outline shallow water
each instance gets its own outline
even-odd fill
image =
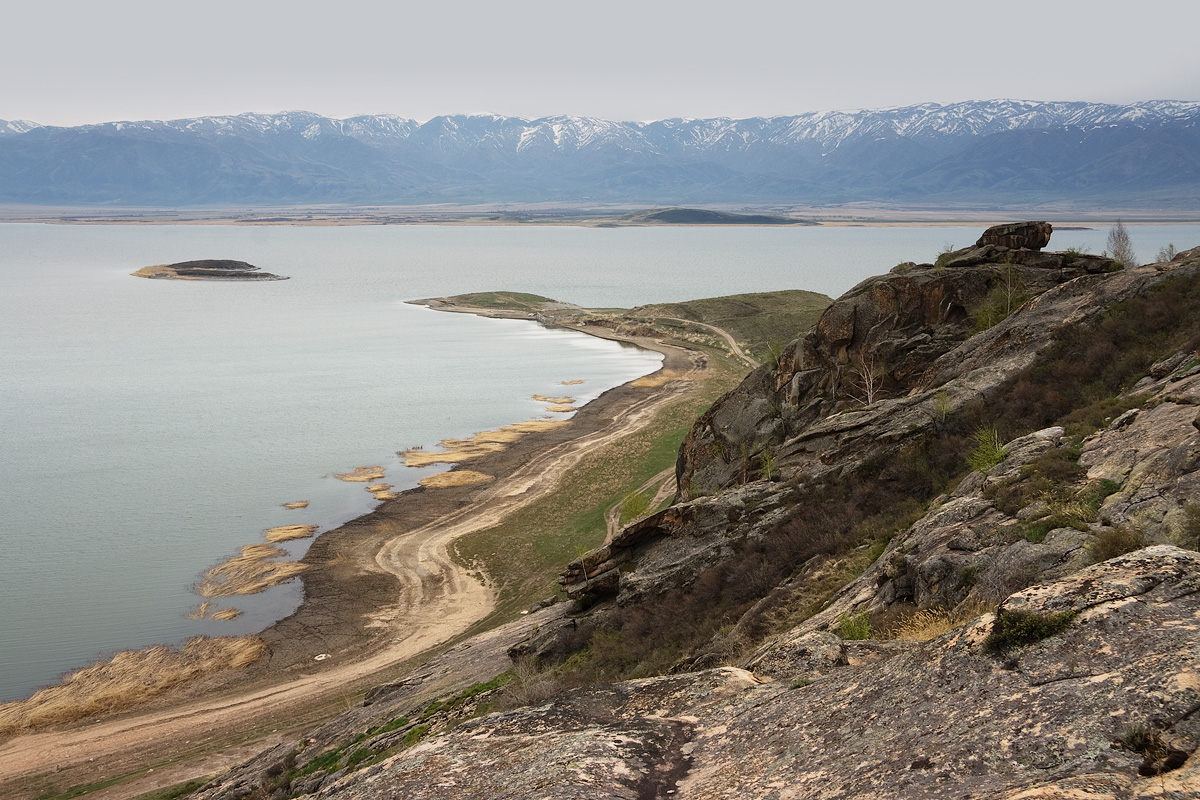
[[[902,260],[931,261],[945,242],[966,244],[978,236],[979,228],[587,228],[112,226],[0,225],[0,527],[4,549],[0,573],[0,700],[16,699],[103,654],[196,635],[252,632],[287,614],[301,598],[299,581],[256,596],[219,602],[246,612],[234,622],[192,621],[184,615],[199,599],[189,589],[203,571],[276,525],[310,523],[325,531],[375,506],[362,485],[337,481],[331,474],[373,463],[387,467],[387,481],[404,490],[430,471],[402,468],[394,451],[544,415],[532,394],[570,394],[583,401],[657,367],[658,355],[531,323],[437,313],[403,300],[501,288],[533,292],[588,306],[624,306],[753,291],[800,287],[835,295]],[[233,283],[150,281],[127,276],[141,266],[197,258],[237,258],[292,278],[283,282]],[[1200,244],[1200,227],[1130,227],[1135,246],[1147,256],[1165,243]],[[1052,246],[1103,249],[1105,230],[1056,233]],[[310,500],[305,510],[285,510],[282,502]],[[298,556],[308,541],[283,545]]]

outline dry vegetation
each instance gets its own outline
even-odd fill
[[[208,570],[195,588],[196,593],[203,597],[216,597],[257,593],[293,577],[306,569],[306,565],[295,562],[283,562],[270,560],[286,555],[286,551],[271,544],[260,543],[243,546],[239,555]]]
[[[385,473],[383,467],[379,466],[364,466],[355,468],[352,472],[346,473],[337,473],[334,475],[337,479],[348,482],[362,482],[367,483],[380,480],[384,477]]]
[[[488,483],[495,480],[494,476],[470,470],[454,470],[433,475],[422,478],[418,483],[428,488],[442,488],[468,486]]]
[[[284,507],[288,509],[300,509],[307,508],[309,504],[309,501],[295,501],[297,502],[283,503]]]
[[[291,525],[274,527],[266,530],[264,534],[265,538],[270,542],[278,542],[311,537],[319,526],[311,524],[305,525]]]
[[[502,450],[506,444],[512,443],[526,433],[550,429],[567,423],[562,421],[542,420],[531,420],[502,427],[497,430],[480,432],[467,439],[444,439],[439,444],[445,449],[441,451],[426,451],[415,448],[399,452],[407,467],[421,467],[436,464],[454,464],[469,460],[491,452]]]
[[[631,382],[631,386],[650,388],[662,386],[670,382],[680,380],[691,380],[693,379],[689,374],[669,369],[665,369],[639,378]]]
[[[391,491],[393,485],[385,483],[372,484],[366,487],[367,491],[371,493],[375,499],[381,501],[394,499],[397,495]]]
[[[27,700],[0,705],[0,735],[9,735],[20,730],[62,724],[93,715],[118,711],[130,708],[185,682],[219,671],[244,667],[258,660],[266,651],[266,645],[256,637],[198,637],[190,640],[179,650],[161,645],[138,651],[123,651],[108,661],[70,673],[60,685],[38,691]]]

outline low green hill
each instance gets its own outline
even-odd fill
[[[745,350],[762,362],[770,358],[772,344],[779,345],[790,341],[813,325],[822,312],[832,303],[832,299],[823,294],[802,290],[783,290],[774,292],[751,293],[673,303],[640,306],[631,310],[627,316],[647,319],[660,318],[682,319],[716,326],[729,332]]]

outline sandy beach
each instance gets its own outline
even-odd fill
[[[653,380],[634,381],[611,390],[579,409],[570,421],[529,431],[499,449],[479,454],[462,467],[492,480],[447,481],[441,488],[420,487],[400,494],[369,513],[317,538],[302,561],[305,600],[295,613],[260,633],[268,654],[249,667],[208,676],[127,712],[58,728],[19,734],[0,744],[0,796],[18,799],[135,774],[140,776],[89,796],[106,799],[127,797],[221,770],[344,707],[355,693],[397,677],[461,637],[478,631],[495,606],[494,590],[451,558],[449,546],[464,534],[489,527],[550,492],[564,474],[587,454],[647,425],[664,406],[692,392],[708,373],[706,355],[652,339],[618,336],[610,330],[571,326],[585,333],[628,342],[663,353],[665,361]]]

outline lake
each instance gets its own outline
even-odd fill
[[[533,323],[433,312],[405,300],[496,289],[531,292],[587,306],[608,308],[793,287],[836,295],[904,260],[932,261],[945,243],[964,245],[977,239],[982,226],[913,228],[629,228],[402,226],[338,227],[96,226],[0,224],[0,523],[5,551],[0,571],[0,701],[13,700],[117,650],[184,641],[189,636],[251,633],[288,614],[301,599],[300,582],[215,604],[244,614],[228,623],[186,617],[200,599],[190,589],[204,571],[279,524],[314,524],[325,531],[375,507],[363,486],[332,477],[362,465],[383,465],[396,489],[410,488],[429,471],[404,468],[395,451],[545,415],[531,395],[571,394],[581,401],[657,368],[658,355]],[[291,280],[259,283],[150,281],[127,275],[142,266],[203,258],[242,259]],[[1183,248],[1200,243],[1200,226],[1129,226],[1134,245],[1145,260],[1169,241]],[[1103,250],[1106,229],[1056,232],[1051,247]],[[309,543],[301,539],[284,546],[298,557]],[[282,503],[309,500],[306,510],[285,510]]]

